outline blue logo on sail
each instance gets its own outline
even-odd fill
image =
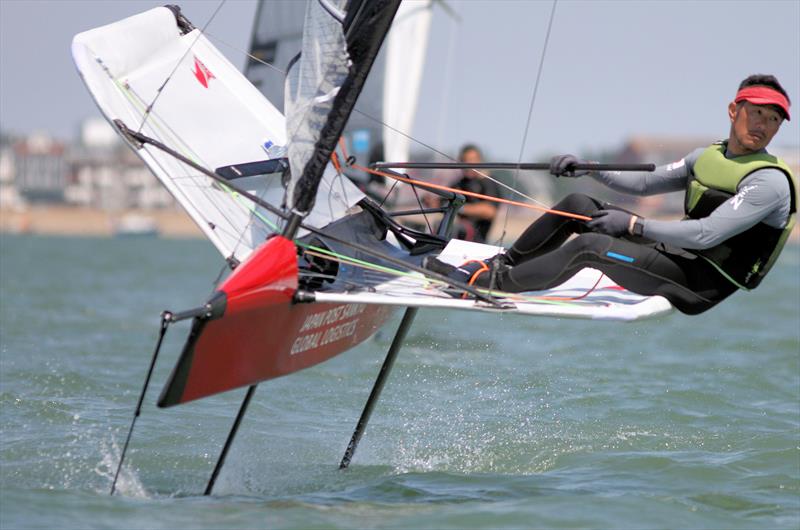
[[[266,153],[269,159],[273,159],[282,158],[286,157],[287,150],[285,146],[282,146],[275,144],[270,140],[266,140],[262,145],[262,147]]]

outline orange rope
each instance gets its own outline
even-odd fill
[[[346,149],[346,144],[343,136],[340,136],[339,141],[339,146],[341,150],[343,157],[344,160],[347,161],[348,157]]]
[[[338,175],[341,173],[341,167],[338,158],[337,154],[334,150],[331,154],[331,161]]]
[[[350,165],[355,169],[363,171],[368,173],[393,179],[402,182],[423,187],[432,188],[477,198],[484,200],[512,205],[533,209],[556,215],[562,216],[584,221],[590,221],[591,217],[564,211],[556,210],[532,204],[500,198],[458,189],[399,176],[375,170],[355,164]]]
[[[355,169],[380,176],[388,177],[406,183],[419,185],[470,196],[486,200],[519,206],[585,221],[589,221],[592,217],[547,208],[535,205],[500,198],[434,184],[403,177],[375,170],[355,164],[349,164]],[[555,301],[571,301],[583,299],[595,290],[604,276],[602,272],[595,284],[582,295],[574,297],[544,296],[531,297],[537,299]],[[472,286],[480,275],[490,270],[489,266],[482,260],[469,260],[461,266],[474,262],[480,263],[483,267],[476,271],[469,280],[468,285]],[[348,159],[344,139],[339,137],[339,146],[346,164]],[[335,150],[330,158],[337,172],[341,172],[341,167]],[[307,250],[306,253],[335,261],[342,261],[332,256],[326,256]],[[466,292],[462,294],[462,298],[468,297]]]
[[[467,264],[472,263],[479,263],[482,267],[475,272],[474,272],[469,280],[468,285],[473,286],[477,279],[485,272],[489,271],[490,269],[486,262],[482,260],[472,259],[474,260],[469,260],[462,265],[462,267]],[[468,298],[466,292],[462,294],[462,299]]]

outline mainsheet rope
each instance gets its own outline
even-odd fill
[[[357,108],[353,108],[353,112],[406,138],[418,145],[452,162],[456,162],[457,159],[421,140]],[[203,32],[206,36],[259,63],[285,76],[287,72],[280,68],[246,51],[239,48],[208,32]],[[481,177],[487,179],[497,185],[514,194],[530,201],[545,206],[544,202],[530,196],[513,186],[507,184],[482,171],[476,169],[472,170]]]
[[[525,146],[530,128],[534,106],[542,74],[544,62],[548,45],[558,0],[553,0],[552,8],[540,59],[536,78],[529,106],[525,129],[521,143],[517,162],[517,166],[521,163]],[[504,239],[506,235],[507,224],[509,215],[508,209],[506,209],[504,216],[503,231],[502,229],[499,246],[503,246]],[[512,186],[516,188],[520,170],[518,166],[514,172],[514,178]]]
[[[375,175],[384,177],[416,186],[431,188],[477,198],[489,201],[532,209],[544,212],[584,221],[590,221],[591,217],[564,211],[548,208],[535,204],[525,203],[464,190],[438,184],[430,183],[377,170],[356,164],[346,153],[343,139],[340,138],[339,145],[342,151],[343,159],[348,162],[348,167]],[[335,152],[332,156],[333,164],[337,171],[341,171],[341,167]]]
[[[425,182],[361,166],[355,163],[347,154],[344,139],[340,137],[339,146],[342,152],[342,157],[349,167],[379,176],[387,177],[393,180],[410,184],[416,193],[416,186],[427,187],[474,197],[489,201],[513,205],[542,211],[548,213],[584,221],[590,221],[591,217],[543,207],[537,205],[510,200]],[[574,297],[543,296],[527,297],[519,297],[527,301],[576,301],[585,298],[595,290],[606,274],[601,273],[594,285],[582,294]],[[472,286],[480,274],[489,270],[488,266],[481,260],[480,262],[484,267],[470,278],[468,285]],[[331,158],[332,163],[338,174],[342,170],[338,155],[333,151]],[[481,290],[491,296],[495,294],[492,290]],[[466,298],[466,291],[461,298]],[[425,221],[428,222],[427,215]]]

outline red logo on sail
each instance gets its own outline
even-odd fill
[[[208,88],[208,84],[210,80],[216,78],[205,65],[195,56],[194,61],[195,67],[194,74],[198,81],[206,88]]]

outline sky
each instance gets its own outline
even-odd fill
[[[800,101],[800,0],[758,1],[560,0],[557,4],[529,123],[528,117],[553,2],[549,1],[446,0],[462,19],[457,22],[436,4],[417,116],[412,136],[449,154],[466,142],[478,143],[494,161],[537,161],[537,157],[561,152],[592,153],[619,148],[631,135],[710,139],[726,137],[730,127],[726,111],[740,81],[752,72],[776,74],[794,102]],[[47,132],[61,139],[73,139],[82,120],[100,115],[76,72],[69,51],[73,35],[168,2],[143,0],[90,1],[0,0],[0,130],[13,133]],[[240,69],[244,64],[256,7],[255,0],[227,0],[207,28],[210,38]],[[221,3],[217,0],[174,1],[197,27],[203,27]],[[772,145],[796,148],[800,145],[800,106],[795,120],[784,124]]]

